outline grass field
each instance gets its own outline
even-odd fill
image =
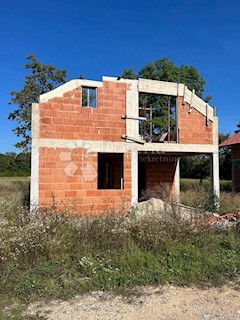
[[[213,195],[211,189],[211,184],[209,180],[203,180],[201,184],[198,179],[181,179],[181,192],[180,199],[183,204],[190,206],[212,211],[214,209],[212,205],[213,203]],[[240,194],[236,194],[231,192],[232,188],[232,181],[220,180],[220,191],[221,189],[220,198],[220,213],[225,214],[223,213],[234,212],[240,207]]]
[[[29,180],[25,178],[18,179],[0,178],[0,290],[0,320],[19,319],[42,319],[38,317],[22,317],[22,311],[28,302],[37,299],[61,298],[65,299],[74,295],[91,290],[114,290],[141,285],[153,285],[169,283],[181,285],[219,285],[230,279],[238,278],[240,271],[240,231],[239,227],[227,230],[212,229],[208,227],[196,227],[189,221],[184,221],[175,214],[171,216],[167,215],[160,219],[158,215],[151,218],[137,219],[133,216],[122,218],[112,216],[105,218],[80,221],[71,220],[65,215],[57,214],[52,207],[48,209],[48,216],[43,217],[39,215],[32,219],[24,202],[28,194]],[[191,182],[197,184],[186,191],[182,191],[182,196],[186,202],[202,207],[207,204],[206,199],[210,200],[208,191],[197,183]],[[239,203],[239,195],[222,192],[225,208],[236,207]],[[11,304],[9,314],[3,313],[3,308]]]
[[[26,190],[29,190],[30,180],[30,178],[28,177],[0,177],[0,196],[4,196],[18,192],[26,192]]]
[[[25,190],[29,188],[30,181],[30,177],[0,177],[0,196],[5,195],[12,192],[20,192]],[[187,191],[200,186],[205,189],[208,190],[210,187],[210,181],[206,179],[202,181],[202,185],[199,179],[191,179],[181,178],[181,182],[180,183],[181,187],[181,191]],[[222,191],[225,191],[230,192],[232,186],[231,181],[221,180],[220,183],[220,187]]]
[[[204,179],[201,184],[199,179],[195,179],[181,178],[180,183],[181,187],[181,191],[187,191],[198,186],[201,186],[207,190],[208,189],[211,187],[211,183],[209,179]],[[232,188],[232,181],[228,180],[220,180],[220,187],[221,191],[224,191],[231,192]]]

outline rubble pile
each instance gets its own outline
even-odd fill
[[[221,215],[214,213],[206,220],[207,224],[213,227],[223,229],[227,229],[232,227],[236,227],[240,222],[240,214],[239,212],[237,213],[228,213],[224,215]]]
[[[168,203],[160,199],[154,198],[149,199],[149,200],[138,203],[134,209],[133,214],[135,217],[140,219],[149,216],[156,216],[161,219],[162,218],[171,217],[172,218],[177,217],[181,219],[189,221],[193,221],[194,224],[199,225],[209,226],[214,228],[225,229],[238,226],[240,223],[240,207],[236,213],[229,213],[222,215],[212,212],[204,211],[200,209],[187,206],[180,204],[172,203]]]

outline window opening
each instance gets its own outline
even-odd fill
[[[123,189],[123,154],[117,153],[98,153],[98,189]]]
[[[156,94],[140,93],[139,98],[139,117],[146,117],[147,120],[139,121],[139,133],[143,139],[149,142],[177,142],[177,135],[176,112],[176,97],[172,96],[158,95]]]
[[[96,88],[88,87],[82,87],[82,107],[89,107],[96,108],[97,106],[97,92]]]

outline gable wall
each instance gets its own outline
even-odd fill
[[[81,87],[78,88],[66,93],[61,97],[53,98],[44,103],[40,103],[40,138],[69,139],[96,140],[100,140],[123,141],[120,136],[126,134],[126,121],[121,119],[121,115],[126,115],[126,96],[127,84],[123,83],[112,83],[107,81],[103,81],[103,87],[97,88],[97,108],[81,107]]]

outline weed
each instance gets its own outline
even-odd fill
[[[3,320],[42,320],[46,319],[46,318],[37,314],[35,315],[29,315],[25,314],[26,308],[27,310],[27,305],[22,303],[21,302],[7,299],[6,296],[0,296],[0,319]]]

